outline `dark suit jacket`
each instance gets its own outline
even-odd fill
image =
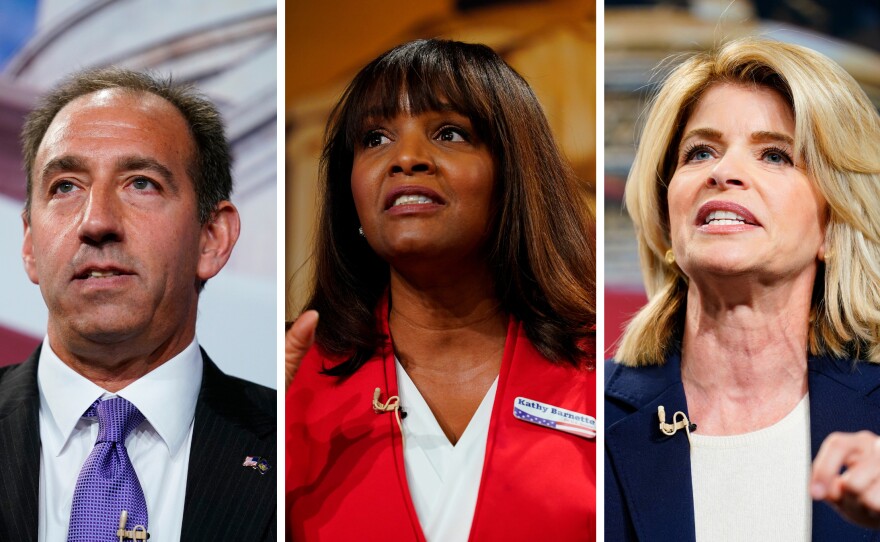
[[[626,540],[687,542],[695,540],[694,517],[689,442],[683,432],[667,437],[660,432],[657,406],[664,405],[668,420],[678,410],[688,413],[681,379],[679,355],[674,353],[662,366],[631,368],[608,362],[606,366],[605,409],[605,541],[612,542]],[[851,432],[867,429],[880,434],[880,364],[814,357],[808,364],[811,452],[814,459],[823,440],[833,431]],[[863,529],[846,521],[824,502],[814,502],[812,509],[812,538],[814,542],[835,541],[880,541],[880,532]]]
[[[223,374],[202,350],[204,364],[202,385],[196,407],[186,490],[181,540],[194,541],[233,540],[237,541],[276,540],[276,473],[281,464],[276,457],[276,391]],[[38,496],[40,461],[39,400],[37,381],[38,348],[25,363],[0,369],[0,504],[0,540],[37,540],[39,504]],[[274,468],[263,474],[241,465],[248,454],[268,458]]]

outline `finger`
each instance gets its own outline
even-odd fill
[[[285,369],[286,379],[285,388],[289,385],[299,366],[314,341],[316,329],[319,317],[317,311],[309,310],[300,315],[291,327],[287,332],[285,338]]]
[[[842,497],[834,506],[836,510],[848,520],[864,527],[876,529],[880,529],[880,485],[869,487],[865,493],[859,494],[844,492]]]
[[[315,332],[319,318],[318,312],[314,310],[309,310],[302,313],[293,324],[286,334],[286,345],[288,349],[286,353],[292,349],[296,351],[301,351],[308,350],[314,340]]]
[[[880,527],[880,479],[875,479],[871,486],[870,486],[864,490],[861,496],[861,500],[863,505],[870,510],[871,514],[877,521],[877,526]]]
[[[861,436],[860,440],[861,446],[861,453],[858,459],[848,467],[847,471],[841,475],[842,486],[844,490],[854,494],[867,494],[872,486],[880,486],[880,438],[870,432]]]
[[[814,461],[810,485],[810,492],[812,497],[817,500],[825,499],[840,500],[841,492],[840,482],[838,478],[841,468],[853,462],[855,456],[859,456],[860,448],[863,444],[863,438],[856,434],[835,432],[831,434],[824,440]]]

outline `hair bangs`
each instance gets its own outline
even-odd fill
[[[468,117],[474,125],[478,136],[485,141],[491,141],[493,132],[490,128],[492,106],[486,97],[492,94],[492,86],[480,76],[476,65],[461,52],[460,47],[453,47],[436,40],[419,40],[385,53],[369,65],[356,77],[349,88],[347,99],[348,110],[341,115],[346,146],[351,150],[355,147],[370,119],[391,119],[401,114],[418,115],[428,112],[450,110]]]

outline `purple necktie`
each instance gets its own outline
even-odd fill
[[[83,416],[97,416],[99,425],[98,436],[95,446],[83,465],[74,491],[68,537],[68,542],[116,542],[121,510],[129,512],[125,529],[132,530],[137,525],[147,526],[148,516],[144,494],[125,447],[125,439],[145,418],[133,404],[120,397],[102,400],[97,400]]]

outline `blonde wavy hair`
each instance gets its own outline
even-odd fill
[[[713,51],[696,54],[682,63],[670,73],[648,106],[649,112],[636,156],[626,184],[625,205],[635,225],[643,274],[649,301],[629,323],[614,357],[621,363],[634,366],[661,364],[681,339],[689,280],[676,265],[665,262],[665,253],[671,248],[666,188],[675,170],[675,153],[684,126],[697,101],[710,86],[720,83],[757,85],[774,89],[787,100],[795,116],[795,153],[804,159],[809,174],[830,208],[826,234],[826,263],[819,266],[810,312],[808,348],[811,354],[880,361],[880,116],[856,81],[838,65],[823,55],[802,47],[764,39],[750,38],[730,42]]]

